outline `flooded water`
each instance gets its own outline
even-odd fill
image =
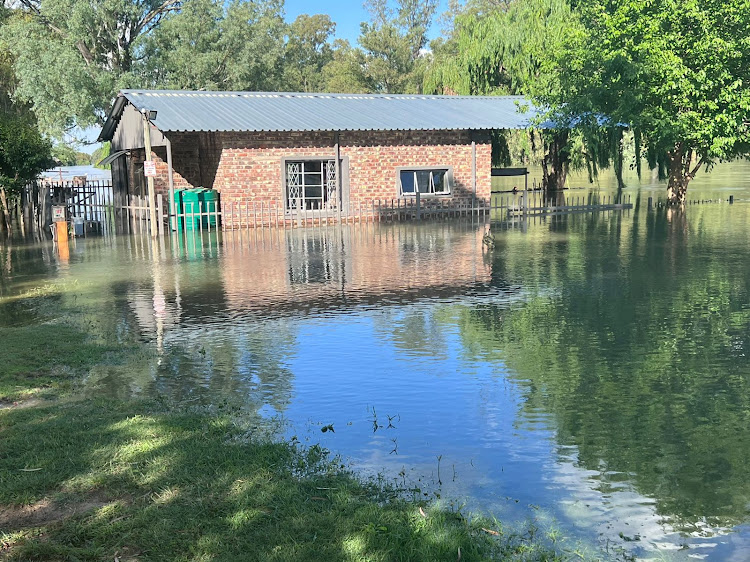
[[[153,351],[128,366],[98,366],[86,376],[82,392],[118,396],[163,394],[183,405],[230,402],[269,419],[282,419],[287,437],[323,444],[366,474],[382,474],[424,494],[508,521],[536,520],[543,528],[556,529],[562,543],[606,555],[666,559],[750,560],[750,200],[748,165],[735,163],[690,186],[695,198],[724,199],[734,193],[737,202],[688,206],[684,214],[648,208],[644,200],[662,186],[630,188],[636,208],[630,212],[566,215],[495,228],[496,247],[489,251],[482,245],[483,225],[457,222],[367,225],[354,227],[196,235],[156,243],[138,237],[78,240],[64,264],[49,245],[0,247],[0,323],[39,322],[38,301],[51,293],[55,304],[43,313],[79,319],[99,337],[113,341],[143,341]]]

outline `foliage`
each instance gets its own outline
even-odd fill
[[[385,0],[370,0],[366,5],[371,15],[371,21],[362,23],[359,41],[361,48],[351,48],[347,42],[337,43],[338,48],[332,61],[326,69],[326,89],[330,91],[398,93],[420,93],[422,88],[422,77],[426,63],[424,49],[427,42],[427,33],[437,6],[436,0],[397,0],[393,6]]]
[[[352,47],[347,40],[335,40],[332,59],[323,69],[324,86],[325,91],[341,93],[372,93],[372,87],[363,70],[366,64],[365,55],[361,49]]]
[[[164,16],[177,8],[179,0],[95,0],[88,2],[73,0],[20,0],[19,7],[0,33],[0,41],[15,57],[14,68],[18,82],[17,95],[20,100],[30,103],[42,129],[47,132],[58,134],[75,126],[83,127],[101,123],[116,89],[137,84],[137,78],[133,73],[138,47],[142,37],[156,28]]]
[[[111,142],[105,142],[100,145],[91,155],[91,164],[99,168],[106,169],[110,166],[109,165],[101,166],[100,167],[98,163],[105,158],[110,155],[111,149]]]
[[[522,2],[513,2],[489,9],[484,3],[470,4],[456,16],[452,37],[447,41],[434,44],[435,56],[425,75],[425,91],[429,93],[450,93],[466,95],[532,95],[546,91],[556,84],[545,73],[544,63],[549,54],[557,49],[560,40],[575,19],[568,0],[529,0]],[[531,153],[535,152],[535,136],[539,136],[545,148],[541,162],[544,172],[544,185],[550,190],[564,187],[571,159],[571,142],[575,136],[564,126],[558,130],[543,130],[537,133],[531,132]],[[508,165],[507,153],[504,149],[510,133],[496,133],[493,145],[493,162]]]
[[[82,166],[91,164],[92,156],[86,153],[78,151],[72,146],[68,144],[57,142],[52,149],[52,157],[59,165],[66,166]]]
[[[322,73],[324,67],[334,60],[333,45],[330,40],[335,31],[335,24],[328,15],[311,15],[302,14],[296,18],[289,27],[284,59],[284,69],[282,89],[289,91],[313,92],[322,91],[325,87],[324,77]]]
[[[51,142],[40,134],[31,116],[27,114],[18,114],[0,113],[0,189],[4,190],[7,195],[17,194],[26,183],[36,178],[41,172],[50,167],[53,163],[51,159]]]
[[[672,203],[684,202],[687,185],[700,167],[716,160],[727,160],[748,152],[748,129],[745,123],[750,107],[750,94],[745,86],[750,79],[750,50],[745,31],[750,23],[750,4],[742,0],[689,0],[685,2],[632,0],[614,3],[597,0],[580,2],[581,23],[567,32],[550,73],[559,78],[559,88],[552,89],[540,98],[561,113],[591,123],[594,115],[607,115],[615,122],[627,123],[634,129],[639,145],[645,147],[650,167],[659,169],[661,177],[669,176],[669,198]]]
[[[143,68],[147,86],[174,89],[241,90],[274,90],[280,87],[280,73],[284,52],[284,35],[286,30],[279,0],[236,0],[226,3],[210,0],[191,0],[183,5],[179,12],[166,19],[155,33],[145,39]]]

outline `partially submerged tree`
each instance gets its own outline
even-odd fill
[[[451,93],[467,95],[531,95],[556,85],[544,72],[544,61],[548,54],[556,49],[561,36],[575,18],[567,0],[529,0],[522,2],[502,2],[495,10],[488,10],[483,2],[481,9],[468,9],[456,17],[453,38],[436,46],[434,62],[428,69],[425,80],[425,91],[432,93]],[[533,144],[538,136],[543,141],[545,154],[541,161],[545,189],[554,190],[564,187],[570,163],[569,130],[566,125],[555,128],[546,127],[530,135]],[[504,140],[496,135],[495,147],[502,148]],[[495,151],[495,162],[502,162],[502,152]]]
[[[750,44],[747,40],[747,30],[750,25],[750,4],[744,0],[686,0],[678,4],[672,0],[627,0],[615,3],[603,0],[585,0],[580,3],[581,24],[567,33],[558,55],[556,68],[550,70],[560,78],[560,86],[543,97],[563,115],[580,116],[602,114],[632,127],[637,145],[636,163],[640,172],[640,146],[644,147],[650,167],[659,170],[660,177],[668,180],[668,203],[684,204],[688,185],[700,168],[718,160],[728,160],[748,153],[750,139],[747,120],[750,109]]]
[[[51,156],[51,142],[40,134],[32,116],[26,112],[18,113],[1,111],[0,116],[0,206],[2,207],[4,230],[9,233],[11,229],[11,205],[28,182],[37,178],[42,171],[51,167],[53,163]]]
[[[3,219],[0,225],[0,230],[11,231],[11,210],[12,204],[28,181],[35,179],[43,171],[52,165],[51,151],[52,145],[39,131],[33,115],[26,106],[14,101],[16,81],[13,71],[13,55],[0,43],[0,207]],[[4,24],[9,13],[0,5],[0,27]]]

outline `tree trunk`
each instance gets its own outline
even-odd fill
[[[667,204],[671,206],[685,206],[687,190],[688,185],[702,165],[706,162],[706,158],[699,158],[697,164],[692,168],[694,152],[693,149],[686,149],[682,143],[677,143],[673,151],[668,152],[669,164],[669,176],[667,192]]]
[[[616,144],[614,158],[613,166],[618,186],[618,190],[624,189],[625,185],[623,174],[623,163],[624,159],[623,148],[623,129],[618,126],[614,140]]]
[[[3,215],[5,230],[8,236],[11,234],[11,217],[10,210],[8,206],[8,201],[6,191],[4,187],[0,186],[0,206],[2,206]]]
[[[551,132],[544,142],[545,150],[545,154],[542,162],[543,174],[543,187],[546,192],[562,190],[565,186],[569,169],[569,157],[568,142],[569,132],[566,130]]]

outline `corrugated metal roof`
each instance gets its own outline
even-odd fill
[[[100,140],[110,140],[126,99],[139,110],[155,110],[158,116],[151,122],[163,132],[190,131],[329,131],[404,130],[480,130],[529,128],[537,114],[530,102],[521,96],[440,96],[418,95],[354,94],[174,91],[164,90],[123,90],[118,98],[100,136]]]

